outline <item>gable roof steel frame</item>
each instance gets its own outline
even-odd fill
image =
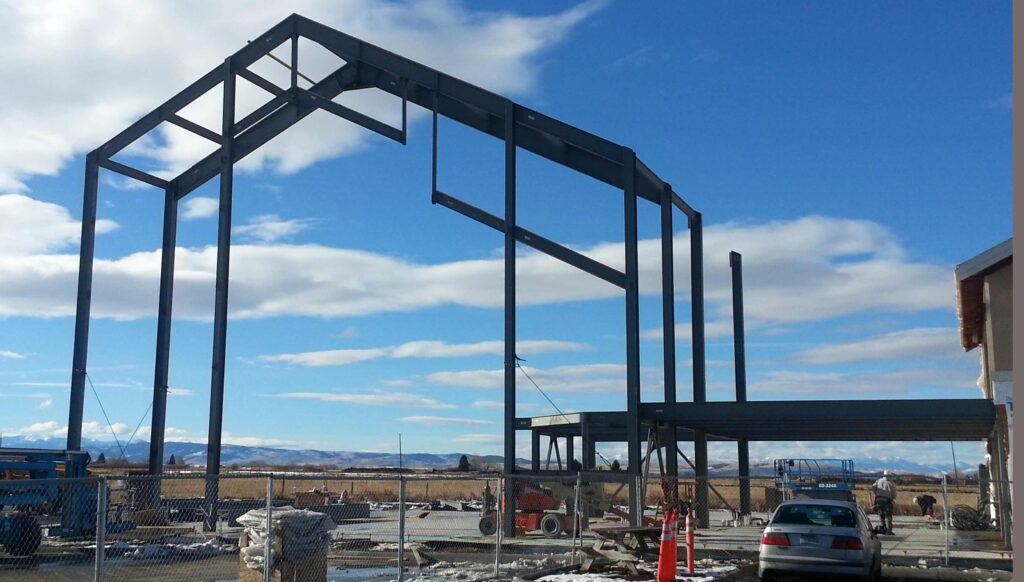
[[[675,402],[674,286],[672,276],[672,213],[676,208],[686,214],[691,233],[691,265],[694,401],[705,401],[702,236],[701,216],[627,148],[515,103],[506,98],[293,13],[173,97],[88,154],[86,160],[80,263],[67,448],[80,449],[87,355],[98,182],[98,171],[101,167],[164,190],[165,198],[150,459],[150,471],[156,475],[162,468],[178,201],[211,179],[220,175],[220,207],[207,475],[219,474],[226,338],[233,165],[317,109],[322,109],[405,145],[407,138],[407,104],[411,102],[434,112],[433,201],[505,234],[505,472],[515,472],[515,243],[525,244],[626,290],[627,429],[630,471],[639,474],[640,438],[639,317],[637,203],[639,197],[661,207],[665,368],[665,402]],[[624,192],[625,272],[615,269],[515,224],[515,158],[518,147],[620,189]],[[505,218],[494,216],[436,189],[438,114],[505,141]],[[217,149],[171,180],[166,180],[112,159],[117,153],[166,121],[220,145]],[[331,100],[344,92],[373,87],[402,99],[402,128],[396,128]],[[346,63],[307,89],[298,85],[298,38],[313,40]],[[224,86],[220,134],[178,115],[186,106],[218,85]],[[247,68],[290,40],[290,87],[282,88]],[[234,115],[235,78],[241,77],[273,95],[267,102],[238,121]],[[631,514],[638,520],[641,500],[634,486],[630,488]],[[217,501],[216,479],[208,480],[207,500]],[[706,460],[706,438],[703,451],[697,450],[698,465]]]

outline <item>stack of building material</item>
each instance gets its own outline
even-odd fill
[[[251,510],[236,520],[245,528],[240,540],[239,582],[259,582],[264,580],[264,571],[266,567],[267,543],[270,543],[270,558],[271,580],[300,580],[310,582],[326,581],[327,559],[331,531],[335,529],[334,521],[322,513],[289,507],[272,508],[271,517],[271,529],[269,536],[266,530],[267,518],[265,509]]]

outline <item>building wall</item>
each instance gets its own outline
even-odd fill
[[[1013,435],[1012,328],[1012,263],[986,276],[985,275],[983,297],[985,308],[985,325],[982,345],[986,380],[987,384],[986,396],[993,399],[995,404],[1005,406],[1005,418],[1001,415],[997,420],[1009,446],[1004,450],[1006,469],[1005,473],[998,467],[992,467],[1000,480],[1008,480],[1012,475],[1013,465],[1012,442]],[[1012,508],[1013,489],[1007,486],[1010,502]],[[1002,447],[1002,443],[993,440],[989,445]],[[1004,538],[1009,534],[1004,533]]]
[[[990,378],[996,376],[1001,372],[1012,372],[1012,263],[1007,266],[986,276],[984,287],[985,319],[985,336],[983,341],[988,359],[988,370]]]

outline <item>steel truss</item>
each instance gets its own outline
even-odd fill
[[[505,266],[504,471],[515,473],[515,358],[516,324],[515,244],[519,242],[623,289],[626,303],[626,425],[629,471],[638,476],[641,468],[639,307],[637,210],[638,198],[660,206],[665,386],[664,403],[676,403],[673,259],[672,232],[674,210],[684,213],[690,232],[693,386],[693,401],[706,401],[702,239],[702,217],[636,156],[633,150],[562,122],[483,89],[293,13],[192,84],[86,156],[80,261],[67,449],[80,449],[90,314],[99,167],[164,190],[164,215],[149,469],[154,475],[162,471],[178,202],[218,175],[220,191],[207,475],[219,475],[226,353],[233,165],[311,113],[321,109],[405,145],[407,138],[407,107],[410,102],[434,112],[432,201],[503,233]],[[516,218],[516,155],[520,148],[624,191],[625,270],[621,272],[518,225]],[[497,217],[437,189],[437,122],[440,115],[505,141],[505,217]],[[171,180],[166,180],[112,159],[117,153],[165,121],[209,140],[220,147]],[[402,125],[399,129],[333,101],[342,93],[373,88],[402,99]],[[308,88],[299,87],[299,38],[316,42],[346,63]],[[181,110],[218,85],[223,85],[222,123],[219,133],[181,117]],[[283,88],[249,70],[249,66],[290,42],[290,85]],[[267,91],[271,97],[261,106],[239,120],[235,114],[235,85],[240,77]],[[707,436],[695,431],[695,460],[698,475],[707,473]],[[629,492],[632,521],[638,525],[643,501],[634,482]],[[207,489],[210,516],[216,515],[217,479],[209,479]],[[668,473],[678,473],[676,455],[669,453]],[[673,428],[663,444],[674,451],[676,438]]]

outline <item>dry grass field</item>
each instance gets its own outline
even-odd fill
[[[283,500],[294,499],[296,493],[316,489],[348,493],[349,498],[360,501],[393,502],[398,500],[399,484],[397,479],[355,478],[341,474],[318,477],[290,478],[286,476],[274,477],[274,498]],[[481,500],[486,482],[496,494],[500,479],[495,476],[476,476],[464,478],[448,476],[410,481],[406,485],[406,497],[409,502],[427,502],[435,500]],[[221,498],[242,499],[265,499],[267,482],[265,477],[225,477],[220,480],[219,490]],[[928,493],[937,499],[936,512],[941,514],[942,502],[941,485],[908,483],[900,486],[896,507],[896,515],[917,515],[919,510],[912,500],[915,496]],[[194,478],[175,477],[163,479],[161,494],[168,498],[198,498],[204,496],[205,480],[199,475]],[[739,503],[739,483],[737,479],[722,478],[710,480],[713,489],[709,494],[709,502],[712,509],[737,508]],[[960,504],[976,507],[978,502],[978,490],[976,484],[949,487],[949,501],[951,506]],[[774,487],[771,479],[755,479],[751,480],[751,498],[754,511],[766,511],[765,491]],[[150,478],[130,478],[112,484],[113,490],[133,490],[137,496],[156,485]],[[614,484],[604,484],[605,494],[613,503],[625,504],[627,492],[624,487]],[[663,501],[663,494],[659,483],[655,481],[648,485],[645,503],[655,507]],[[857,484],[857,501],[865,510],[870,512],[872,501],[867,484]],[[681,489],[685,490],[688,482],[692,487],[693,481],[681,480]],[[109,474],[113,479],[121,475]]]

